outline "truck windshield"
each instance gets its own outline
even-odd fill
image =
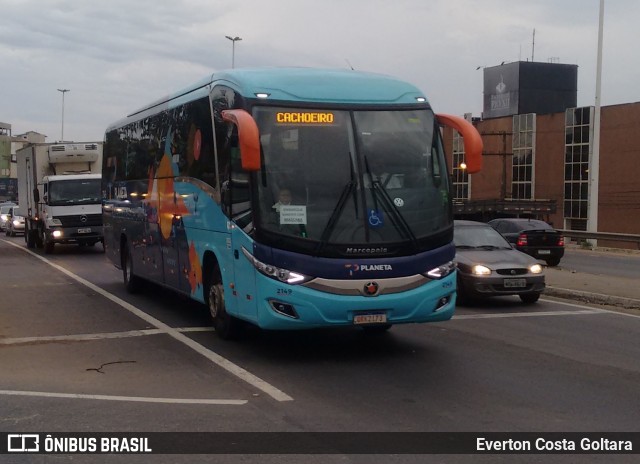
[[[259,218],[256,226],[271,233],[316,241],[318,250],[329,244],[367,245],[417,241],[451,226],[447,172],[439,133],[432,110],[354,111],[320,110],[258,107],[253,111],[260,130],[264,166],[259,174]]]
[[[100,203],[101,199],[101,179],[67,179],[53,181],[49,183],[48,192],[48,204],[51,206],[58,206],[76,204],[91,204]]]

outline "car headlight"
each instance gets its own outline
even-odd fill
[[[14,220],[13,223],[14,226],[18,226],[20,225],[20,221],[18,220]]]
[[[529,267],[529,269],[530,273],[535,274],[539,274],[543,272],[543,267],[539,264],[534,264]]]
[[[487,267],[483,265],[474,265],[471,269],[472,274],[477,275],[489,275],[491,274],[491,270]]]
[[[1,216],[0,214],[0,219],[3,221],[7,221],[8,216],[6,214],[2,214]]]
[[[441,279],[452,273],[456,268],[456,264],[453,260],[448,262],[425,273],[425,275],[433,279]]]
[[[245,256],[253,265],[258,271],[266,276],[279,281],[294,285],[301,284],[312,279],[311,277],[261,262],[252,255],[243,247],[242,250]]]

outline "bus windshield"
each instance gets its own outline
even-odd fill
[[[91,204],[100,203],[101,199],[101,179],[70,179],[53,181],[49,183],[48,202],[49,206],[59,206],[75,204]]]
[[[319,250],[328,245],[379,245],[404,242],[414,242],[450,227],[452,219],[448,194],[448,180],[443,149],[433,112],[428,109],[367,111],[316,110],[296,108],[256,107],[253,112],[261,134],[263,167],[259,175],[258,189],[260,210],[257,227],[276,234],[316,241]]]

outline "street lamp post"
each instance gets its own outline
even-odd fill
[[[604,11],[604,0],[600,0],[598,38],[596,81],[596,89],[593,125],[594,130],[593,135],[593,147],[590,154],[589,165],[587,228],[587,232],[598,232],[599,190],[600,145],[601,115],[601,88],[603,41]],[[592,245],[597,247],[597,240],[592,240]]]
[[[237,37],[226,36],[225,37],[231,41],[232,41],[232,68],[236,67],[235,66],[235,45],[236,41],[241,41],[242,39],[241,37],[235,36]]]
[[[71,90],[69,89],[57,89],[58,91],[62,93],[62,111],[61,132],[61,142],[64,142],[64,103],[65,93]]]

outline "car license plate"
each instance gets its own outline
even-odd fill
[[[527,283],[526,279],[504,279],[503,284],[505,288],[522,288],[526,287]]]
[[[354,315],[353,322],[355,325],[376,324],[387,323],[387,318],[386,313],[362,313]]]
[[[551,251],[549,250],[539,250],[538,253],[540,255],[550,255],[551,253]]]
[[[91,232],[91,228],[80,228],[76,231],[80,234],[92,233]]]

